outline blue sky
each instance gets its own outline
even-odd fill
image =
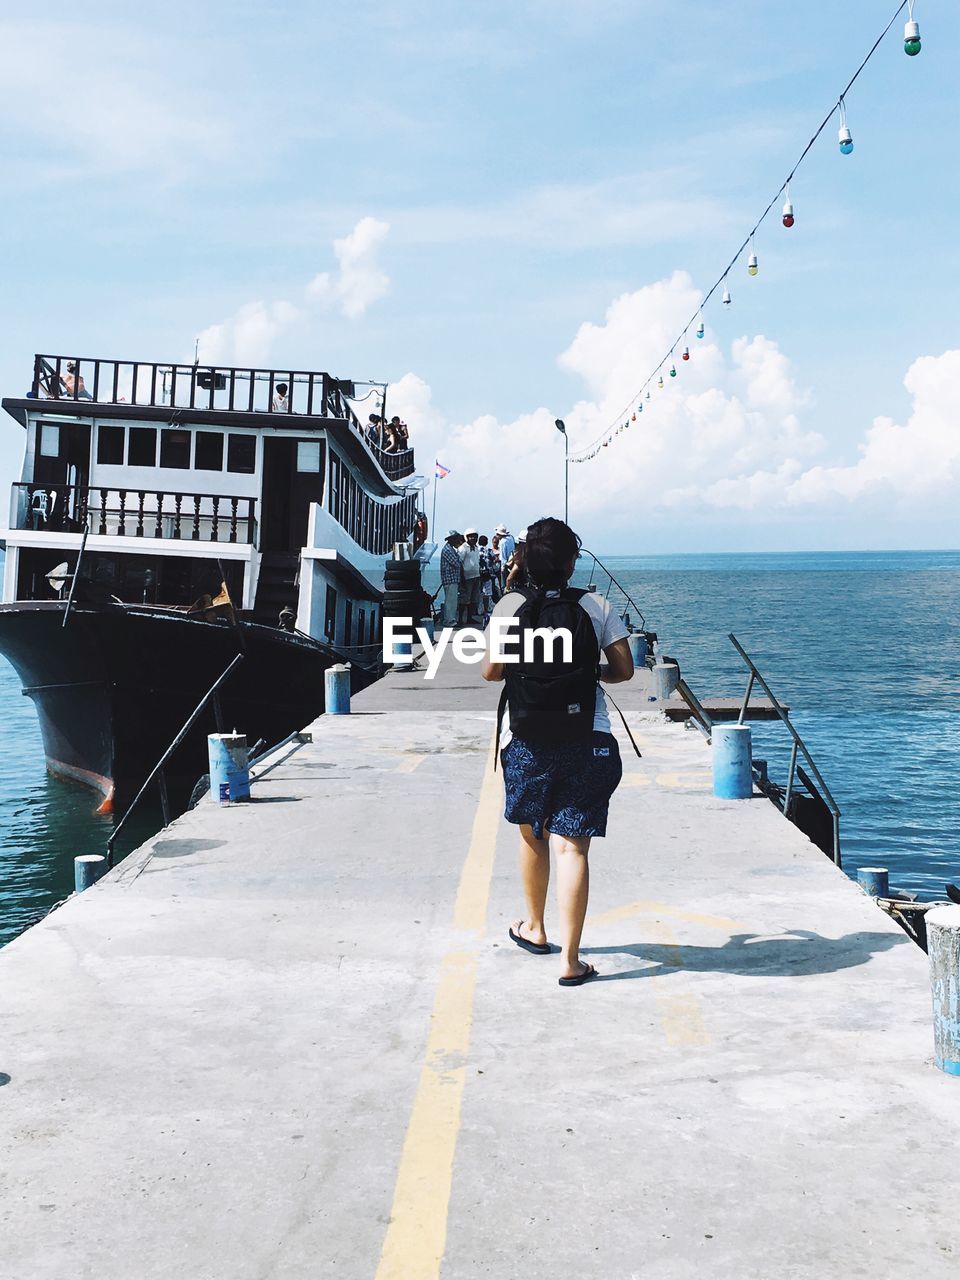
[[[4,291],[0,379],[5,395],[23,392],[35,350],[188,361],[200,333],[208,354],[392,380],[425,467],[437,453],[452,472],[441,488],[442,522],[523,525],[562,496],[562,452],[551,418],[566,416],[574,443],[590,441],[656,363],[698,292],[711,284],[896,6],[876,0],[802,6],[561,0],[443,6],[433,3],[130,5],[54,3],[35,21],[0,21],[0,132],[7,197],[0,211]],[[847,100],[855,154],[841,158],[832,122],[791,188],[798,222],[787,232],[774,215],[756,238],[761,274],[749,281],[742,262],[731,275],[732,307],[707,310],[708,337],[656,405],[594,463],[572,468],[572,523],[605,551],[954,546],[960,464],[952,430],[960,388],[956,302],[958,174],[955,135],[960,24],[955,7],[918,2],[923,53],[905,58],[900,18]],[[0,439],[3,481],[19,466],[20,432],[11,422]]]

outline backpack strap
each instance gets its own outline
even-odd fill
[[[496,729],[494,770],[496,774],[500,751],[500,740],[501,736],[503,719],[507,705],[507,690],[505,681],[499,701],[497,714]]]
[[[620,717],[628,737],[638,758],[643,758],[624,715],[607,690],[604,690],[604,696],[614,707],[617,711]]]

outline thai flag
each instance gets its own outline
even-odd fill
[[[436,469],[435,474],[437,478],[444,478],[450,473],[450,469],[444,466],[436,459],[435,464]]]

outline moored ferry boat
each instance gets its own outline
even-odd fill
[[[1,404],[26,432],[22,476],[12,489],[0,622],[0,652],[11,662],[37,708],[48,768],[97,788],[107,809],[124,803],[137,789],[208,691],[238,654],[244,655],[211,700],[209,723],[202,721],[172,759],[164,780],[182,795],[204,770],[205,736],[216,727],[241,729],[251,742],[274,743],[313,720],[323,709],[323,670],[336,661],[349,661],[360,684],[376,676],[385,559],[395,544],[424,538],[413,450],[389,452],[366,433],[351,406],[357,386],[319,372],[36,356],[30,392]]]

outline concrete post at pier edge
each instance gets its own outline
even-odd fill
[[[246,735],[237,733],[223,734],[208,734],[210,789],[213,799],[220,804],[227,804],[250,799],[250,792],[247,743]]]
[[[653,668],[656,696],[661,700],[667,700],[678,687],[679,679],[679,668],[675,663],[657,662]]]
[[[635,668],[641,668],[645,666],[646,659],[648,652],[648,643],[645,636],[641,633],[633,633],[628,636],[628,641],[631,654],[633,658]]]
[[[394,642],[393,648],[395,659],[393,666],[393,670],[403,670],[408,671],[413,668],[413,659],[412,655],[413,649],[412,641],[408,640],[398,640]]]
[[[326,669],[324,677],[325,685],[325,714],[330,715],[342,715],[349,714],[351,709],[350,704],[351,691],[350,676],[350,666],[342,664],[336,664]]]
[[[926,913],[926,922],[933,1005],[935,1063],[943,1072],[960,1077],[960,905],[944,905]]]
[[[716,797],[728,799],[749,799],[753,793],[752,768],[752,746],[751,731],[748,726],[736,724],[714,725],[711,736],[712,752],[713,790]]]
[[[97,882],[107,870],[107,859],[101,855],[81,855],[74,858],[75,872],[75,892],[79,893],[90,887]]]
[[[889,874],[887,868],[879,867],[862,867],[857,869],[857,881],[861,888],[871,897],[887,897],[889,893]]]

